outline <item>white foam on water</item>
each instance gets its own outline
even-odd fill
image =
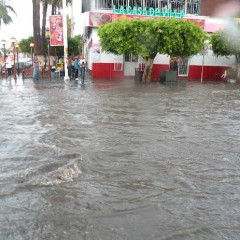
[[[73,161],[63,166],[59,167],[55,170],[53,168],[50,172],[45,172],[41,171],[44,170],[41,168],[46,168],[47,170],[47,166],[38,168],[29,168],[25,171],[21,171],[16,177],[16,179],[21,180],[24,185],[33,185],[33,186],[37,185],[50,186],[60,184],[64,182],[70,182],[72,181],[79,176],[82,172],[79,168],[77,163]]]
[[[76,178],[82,173],[80,169],[78,167],[77,163],[73,163],[75,164],[71,164],[61,167],[60,167],[56,170],[52,172],[48,173],[48,175],[40,179],[38,184],[43,185],[53,185],[60,184],[64,182],[68,182],[72,181]]]
[[[74,178],[78,177],[78,176],[81,172],[76,163],[72,165],[67,167],[61,167],[56,170],[53,175],[54,179],[59,180],[61,182],[66,182],[73,181]]]

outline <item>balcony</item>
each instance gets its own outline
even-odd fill
[[[200,15],[200,4],[201,0],[92,0],[92,4],[91,5],[92,9],[90,10],[112,10],[114,6],[118,9],[122,6],[126,9],[129,7],[145,8],[149,9],[150,8],[158,9],[161,11],[172,10],[170,11],[178,13],[180,12],[184,12],[186,16],[187,15]]]

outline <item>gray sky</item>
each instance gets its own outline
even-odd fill
[[[24,38],[28,38],[28,37],[33,35],[33,31],[32,14],[33,10],[32,9],[32,0],[10,0],[9,3],[14,9],[17,15],[17,16],[13,14],[12,17],[13,23],[12,23],[8,25],[2,25],[0,31],[0,41],[3,39],[7,41],[7,46],[10,46],[11,42],[11,38],[14,37],[19,41]],[[80,15],[81,0],[74,0],[75,3],[73,12],[74,18],[76,22],[75,26],[77,29],[73,33],[80,34],[78,31],[80,22]],[[70,15],[71,11],[69,11]]]
[[[0,31],[0,40],[4,39],[7,41],[7,45],[10,45],[10,41],[11,37],[15,37],[18,41],[24,38],[26,38],[32,35],[33,35],[32,16],[32,0],[11,0],[9,3],[14,9],[17,15],[11,15],[12,17],[13,23],[12,23],[8,25],[2,25]]]

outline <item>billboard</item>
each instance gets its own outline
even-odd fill
[[[63,17],[60,15],[53,15],[49,17],[50,23],[50,46],[62,46],[64,45],[63,38]]]
[[[150,16],[141,15],[123,14],[108,13],[102,12],[90,12],[89,17],[89,25],[91,26],[98,27],[106,23],[112,22],[116,20],[132,19],[135,18],[140,19],[159,18],[166,18],[168,17]],[[187,18],[180,18],[178,19],[187,20],[192,22],[196,25],[199,26],[203,29],[204,29],[205,21],[205,19]]]

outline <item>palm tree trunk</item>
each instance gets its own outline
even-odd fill
[[[43,11],[42,26],[42,42],[44,47],[43,47],[45,50],[46,39],[46,35],[45,37],[46,31],[46,19],[48,6],[48,2],[49,1],[45,0],[43,2]]]
[[[41,38],[40,29],[40,0],[32,0],[33,4],[33,26],[34,44],[34,53],[38,55],[43,55],[43,50]]]

